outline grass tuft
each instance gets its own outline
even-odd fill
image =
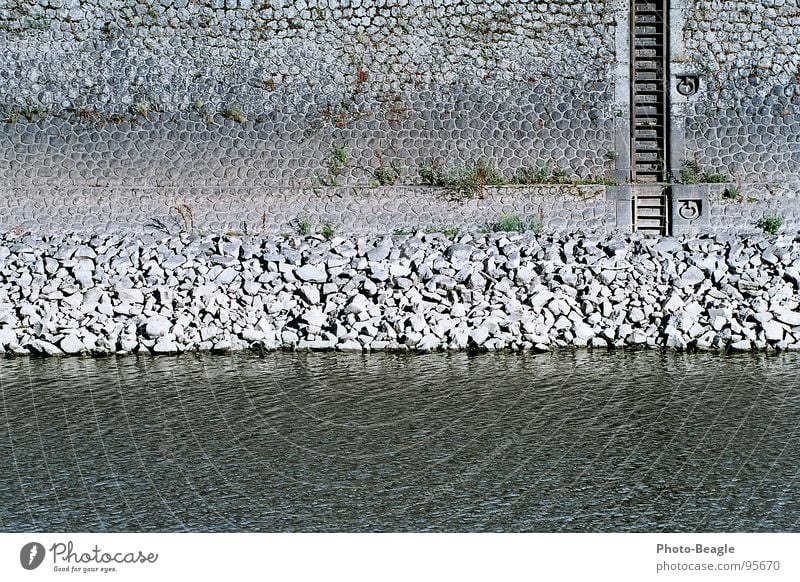
[[[758,221],[757,226],[761,228],[766,233],[772,235],[777,235],[784,223],[784,218],[778,214],[773,215],[765,215]]]

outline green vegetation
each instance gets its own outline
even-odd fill
[[[44,109],[38,106],[27,105],[21,109],[14,108],[8,109],[3,120],[8,123],[17,123],[21,117],[25,117],[28,122],[32,122],[41,117],[44,117],[48,112]]]
[[[21,113],[26,118],[28,122],[32,122],[41,117],[45,116],[48,112],[46,110],[38,106],[33,106],[29,105],[22,108]]]
[[[541,210],[539,216],[526,222],[521,216],[515,213],[501,213],[497,221],[488,225],[482,230],[485,232],[514,232],[521,233],[526,231],[530,231],[538,234],[542,232],[543,228],[543,214]]]
[[[154,109],[153,104],[149,102],[143,101],[138,101],[133,104],[132,109],[133,113],[141,116],[146,118]]]
[[[335,225],[329,222],[326,222],[321,229],[321,233],[323,237],[327,240],[331,240],[335,236],[336,230]]]
[[[324,186],[339,186],[338,178],[340,177],[349,159],[347,151],[344,146],[336,146],[333,151],[327,162],[328,175],[323,176],[319,176],[320,183]]]
[[[393,161],[388,168],[383,165],[376,169],[373,175],[373,181],[372,185],[375,187],[380,186],[385,186],[394,185],[400,177],[401,169],[400,163],[397,161]]]
[[[579,178],[570,176],[566,169],[556,167],[552,169],[546,164],[541,167],[520,169],[511,181],[507,182],[502,175],[491,163],[484,160],[479,160],[471,164],[446,167],[434,161],[428,162],[420,168],[420,175],[424,184],[445,188],[466,198],[481,196],[486,186],[500,186],[508,184],[519,185],[536,185],[549,184],[572,185],[617,185],[617,181],[612,178],[602,177]]]
[[[617,181],[611,178],[601,177],[593,177],[583,178],[571,177],[565,169],[557,167],[551,170],[547,164],[538,168],[523,168],[518,171],[511,183],[518,185],[566,184],[573,185],[617,185]]]
[[[763,230],[768,234],[772,235],[776,235],[782,227],[784,223],[784,218],[778,214],[773,215],[765,215],[758,221],[757,226]]]
[[[461,228],[454,226],[437,225],[435,226],[429,226],[424,228],[423,231],[424,233],[429,234],[440,233],[449,238],[453,238],[458,237],[461,233]]]
[[[499,186],[505,183],[504,179],[497,169],[489,162],[485,160],[479,160],[470,164],[446,167],[435,161],[429,161],[420,168],[420,175],[424,184],[444,188],[462,197],[471,198],[482,196],[485,186]]]
[[[312,223],[308,217],[299,217],[297,220],[296,230],[299,235],[303,236],[307,236],[311,234],[313,230],[313,226]]]
[[[567,180],[567,172],[559,168],[551,172],[548,164],[545,165],[538,168],[520,168],[514,178],[513,183],[521,185],[529,185],[553,183],[565,183]]]
[[[221,112],[221,115],[226,119],[234,121],[238,123],[244,123],[247,119],[245,114],[237,107],[228,107]]]
[[[738,200],[741,198],[741,194],[740,189],[736,186],[729,186],[724,190],[722,195],[724,199],[734,200]]]
[[[724,174],[710,173],[705,172],[699,162],[695,159],[682,160],[681,169],[681,183],[688,185],[693,185],[703,183],[724,183],[730,181],[730,177]]]
[[[526,226],[522,218],[518,214],[512,213],[501,213],[497,222],[492,225],[491,226],[493,232],[523,232],[526,230]]]
[[[427,234],[431,234],[440,233],[449,238],[457,238],[462,232],[461,228],[451,225],[450,226],[444,225],[432,225],[421,228],[410,228],[406,227],[400,228],[396,228],[393,232],[394,235],[411,235],[417,232],[421,232]]]

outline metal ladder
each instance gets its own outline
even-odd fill
[[[653,186],[636,186],[634,197],[634,229],[664,235],[669,233],[667,194],[666,189],[658,184],[666,179],[667,131],[667,33],[666,19],[667,13],[667,0],[647,1],[635,0],[632,5],[632,101],[633,105],[632,132],[632,176],[634,184],[649,184]]]

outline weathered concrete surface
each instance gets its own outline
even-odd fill
[[[328,223],[338,233],[370,232],[384,234],[407,229],[452,228],[476,230],[496,221],[503,212],[517,214],[527,222],[541,221],[545,230],[577,230],[606,232],[616,229],[611,203],[606,199],[606,186],[542,186],[487,188],[481,197],[458,199],[442,189],[416,187],[284,189],[240,188],[122,188],[0,189],[0,232],[58,233],[67,230],[98,232],[142,232],[158,230],[221,234],[232,231],[252,234],[297,233],[301,221],[306,220],[315,232]]]

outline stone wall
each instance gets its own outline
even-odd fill
[[[4,0],[0,1],[0,118],[0,175],[7,211],[3,227],[48,230],[62,225],[139,227],[151,218],[165,221],[181,203],[192,206],[208,229],[261,229],[263,212],[271,216],[267,232],[286,230],[299,215],[371,232],[445,224],[475,229],[506,209],[526,215],[543,207],[546,228],[608,232],[624,226],[607,206],[573,197],[569,186],[538,202],[539,193],[502,193],[456,205],[442,201],[442,192],[408,189],[421,184],[420,168],[433,161],[452,168],[482,160],[495,166],[507,182],[528,168],[528,182],[569,178],[627,182],[630,168],[629,1],[592,2],[493,0]],[[800,180],[800,3],[788,1],[670,1],[671,165],[676,180],[683,160],[696,160],[704,172],[724,174],[739,183],[749,206],[715,198],[706,228],[744,230],[766,212],[785,215],[788,228],[795,228]],[[676,75],[700,75],[700,92],[686,98],[675,90]]]
[[[800,3],[789,0],[733,1],[677,2],[684,7],[679,47],[675,47],[673,68],[676,73],[693,73],[701,76],[701,89],[697,95],[687,98],[674,94],[676,120],[685,134],[684,158],[697,160],[705,171],[725,174],[743,182],[784,182],[796,192],[800,187]]]
[[[463,199],[441,190],[421,187],[286,189],[267,190],[247,187],[137,188],[104,187],[88,188],[74,187],[49,190],[48,185],[33,189],[29,188],[0,189],[0,232],[55,234],[66,231],[131,233],[166,232],[267,234],[296,233],[305,225],[315,233],[326,227],[335,232],[390,234],[397,231],[434,230],[473,232],[489,227],[504,213],[518,216],[528,227],[547,231],[578,230],[605,233],[616,229],[615,202],[608,197],[605,186],[552,186],[487,188],[480,197]]]
[[[420,166],[432,158],[449,163],[488,159],[510,178],[520,167],[556,166],[583,178],[608,173],[614,148],[614,65],[616,21],[609,2],[480,0],[303,0],[299,2],[244,0],[80,0],[8,0],[0,11],[0,72],[4,86],[4,116],[13,122],[1,126],[0,172],[18,183],[35,178],[57,185],[251,185],[311,187],[328,184],[371,184],[382,167],[381,181],[418,182]]]

